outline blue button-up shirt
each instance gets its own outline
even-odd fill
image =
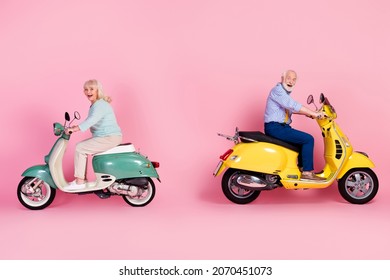
[[[283,87],[281,83],[278,83],[270,92],[269,97],[268,95],[266,106],[264,120],[265,123],[273,122],[284,123],[290,124],[292,122],[291,117],[292,113],[296,113],[300,111],[302,105],[296,101],[290,96],[290,92],[286,91]]]

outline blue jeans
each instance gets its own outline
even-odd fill
[[[265,123],[265,134],[297,146],[300,147],[300,151],[298,159],[298,166],[302,167],[303,171],[311,171],[314,169],[313,158],[314,144],[314,140],[313,136],[309,134],[292,128],[290,125],[282,123],[274,122]]]

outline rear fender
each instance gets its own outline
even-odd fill
[[[132,178],[125,180],[127,184],[129,184],[139,186],[147,186],[149,182],[147,178],[148,177],[140,177],[136,178]]]

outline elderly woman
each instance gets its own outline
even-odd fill
[[[81,189],[85,187],[86,179],[86,175],[87,159],[88,155],[93,155],[97,153],[103,152],[120,144],[122,140],[122,134],[112,107],[110,104],[112,98],[105,96],[100,82],[96,80],[89,80],[84,83],[84,94],[91,103],[88,116],[85,120],[78,125],[68,128],[67,133],[71,133],[80,131],[83,132],[90,129],[92,137],[81,142],[76,145],[74,163],[75,164],[74,171],[75,180],[71,182],[68,188],[75,189]]]

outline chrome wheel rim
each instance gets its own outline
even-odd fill
[[[345,188],[348,195],[356,199],[362,199],[366,198],[372,193],[374,186],[374,182],[372,177],[367,173],[363,171],[357,171],[350,174],[345,182]]]

